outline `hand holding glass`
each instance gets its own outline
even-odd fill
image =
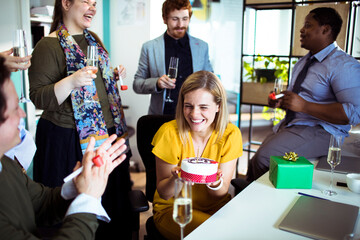
[[[327,190],[322,191],[325,195],[332,196],[337,195],[337,193],[332,189],[333,187],[333,175],[335,167],[340,164],[341,160],[341,145],[343,141],[343,137],[340,135],[331,135],[330,139],[328,155],[327,157],[327,161],[331,167],[331,175],[330,188]]]
[[[15,32],[13,42],[13,55],[17,57],[24,57],[28,56],[27,51],[27,47],[25,35],[25,31],[21,29],[16,29]],[[30,101],[30,100],[25,98],[25,92],[24,94],[25,88],[24,90],[25,74],[25,70],[22,70],[21,73],[21,95],[19,101],[21,103],[31,102]],[[26,64],[28,63],[23,63]]]
[[[87,47],[87,55],[86,62],[87,66],[92,66],[97,68],[98,64],[98,47],[96,46],[91,46],[91,45]],[[92,71],[93,74],[96,74],[98,70],[97,69]]]
[[[173,216],[174,221],[180,225],[181,233],[181,240],[184,238],[184,228],[192,219],[192,196],[191,183],[190,183],[179,178],[175,180],[175,193],[174,197]]]
[[[178,70],[178,64],[179,58],[175,57],[171,57],[170,59],[169,68],[167,76],[172,79],[176,79]],[[173,102],[173,98],[172,100],[170,96],[171,94],[171,89],[167,89],[166,91],[167,95],[165,101],[166,102]]]
[[[285,84],[284,85],[282,79],[278,78],[276,79],[275,80],[274,85],[274,89],[275,97],[279,94],[284,90]],[[274,116],[273,121],[276,121],[276,108],[274,108]]]

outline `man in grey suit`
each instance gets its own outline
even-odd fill
[[[194,72],[202,70],[213,71],[209,58],[207,43],[188,34],[187,31],[192,13],[191,6],[189,0],[167,0],[163,3],[162,10],[163,23],[167,25],[167,31],[159,37],[143,44],[138,67],[133,84],[133,88],[136,93],[143,94],[151,94],[151,99],[148,114],[175,114],[178,94],[183,83],[188,76]],[[175,57],[179,58],[177,79],[172,79],[167,76],[167,71],[169,67],[169,62],[171,57]],[[171,102],[165,101],[166,96],[171,93],[170,97],[173,101]]]

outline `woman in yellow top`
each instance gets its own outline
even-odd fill
[[[236,167],[236,159],[242,155],[242,139],[240,130],[236,126],[229,122],[228,115],[226,93],[219,79],[212,72],[200,71],[190,75],[183,84],[180,91],[176,112],[176,119],[164,124],[155,135],[152,143],[154,147],[153,152],[156,158],[157,190],[154,197],[154,218],[155,224],[160,233],[168,239],[180,239],[180,227],[172,220],[174,188],[174,183],[179,173],[181,161],[183,159],[197,156],[212,159],[219,162],[218,180],[208,185],[196,183],[193,187],[193,219],[185,228],[185,236],[193,230],[228,202],[232,198],[228,193],[230,182]]]

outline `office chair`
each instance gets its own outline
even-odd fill
[[[156,166],[155,157],[152,151],[153,146],[151,144],[153,138],[156,133],[160,127],[162,125],[166,122],[170,121],[174,119],[174,115],[147,115],[140,117],[137,123],[137,144],[138,150],[145,167],[146,173],[146,185],[145,194],[148,201],[152,203],[154,194],[156,189]],[[146,226],[147,235],[146,239],[153,240],[161,240],[165,239],[157,230],[154,223],[153,216],[152,216],[147,219]]]
[[[149,205],[145,195],[144,194],[141,190],[131,190],[128,194],[130,202],[131,211],[132,213],[131,219],[132,223],[132,238],[133,240],[137,240],[139,239],[140,221],[140,213],[149,210]]]
[[[235,196],[247,187],[247,186],[251,183],[245,180],[246,179],[239,178],[235,178],[231,180],[231,183],[232,185],[235,189]]]

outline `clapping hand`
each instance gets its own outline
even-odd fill
[[[83,165],[83,170],[74,180],[75,185],[77,190],[79,194],[82,193],[92,196],[99,199],[102,195],[106,187],[109,174],[122,162],[126,159],[126,155],[122,153],[126,150],[125,139],[119,139],[107,149],[106,149],[117,137],[117,135],[113,134],[94,152],[95,139],[91,138],[87,148],[84,155],[82,163]],[[93,164],[92,159],[98,155],[102,158],[103,162],[102,166],[97,166]],[[80,167],[79,161],[76,165],[75,170]]]

